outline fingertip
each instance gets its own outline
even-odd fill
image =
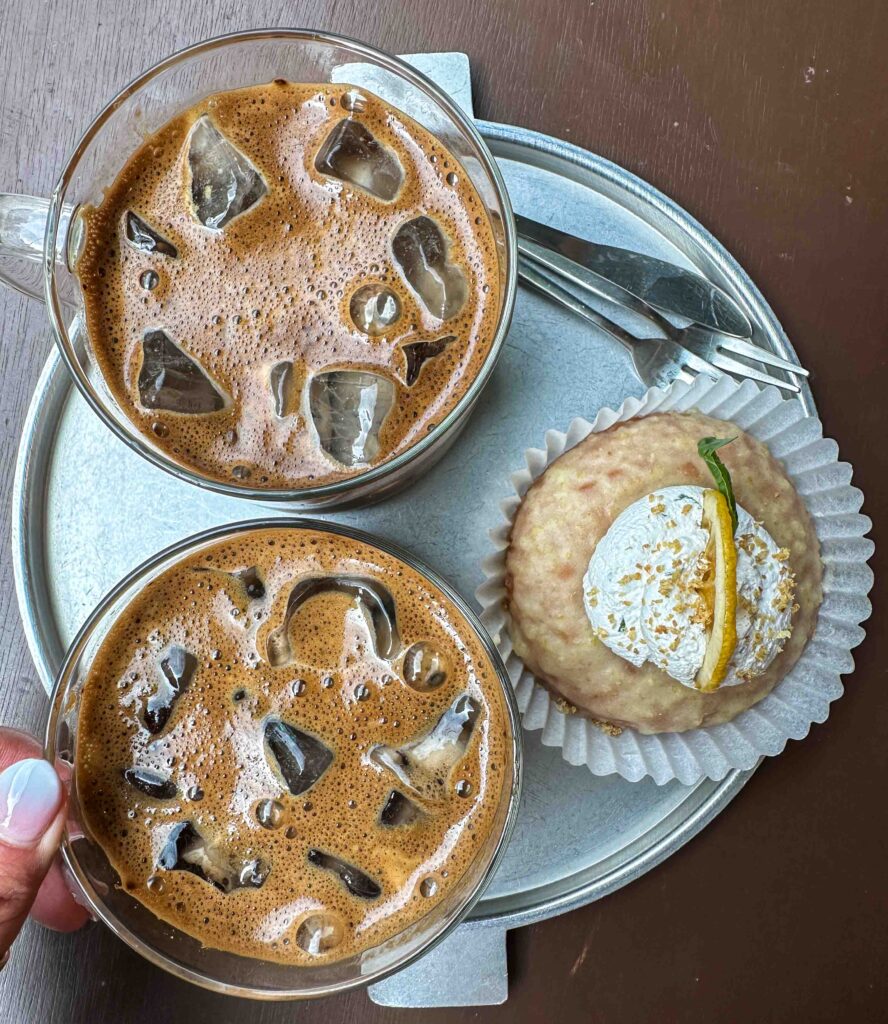
[[[56,855],[38,890],[29,915],[40,924],[51,929],[64,932],[77,930],[92,918],[90,912],[76,901],[71,894],[77,883],[65,876],[61,858]],[[0,726],[0,770],[26,759],[42,759],[42,749],[38,741],[27,733]],[[71,773],[70,766],[58,760],[55,765],[56,773],[63,784],[55,819],[47,830],[38,847],[38,853],[47,852],[58,844],[64,824],[67,787]]]
[[[53,766],[42,757],[22,759],[6,767],[0,774],[0,841],[13,847],[28,848],[37,844],[59,818],[61,809],[65,801],[65,790]]]

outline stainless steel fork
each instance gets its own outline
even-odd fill
[[[642,300],[596,275],[588,273],[585,268],[564,256],[523,237],[519,237],[519,276],[525,283],[604,331],[629,350],[636,373],[646,386],[664,386],[676,378],[690,383],[698,372],[717,378],[722,373],[745,377],[795,393],[800,390],[795,382],[779,378],[732,357],[736,354],[791,374],[808,375],[803,368],[749,342],[713,333],[694,326],[679,328]],[[643,317],[661,332],[663,336],[639,338],[588,304],[572,288],[590,294],[627,309]]]

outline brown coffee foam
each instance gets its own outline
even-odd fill
[[[406,175],[398,199],[387,204],[359,189],[317,173],[314,159],[335,124],[348,113],[340,102],[350,87],[273,83],[210,96],[159,130],[131,158],[98,205],[85,211],[86,241],[77,265],[92,348],[112,395],[138,430],[176,462],[213,479],[231,482],[234,466],[250,467],[249,487],[284,488],[317,485],[362,471],[341,467],[320,450],[304,417],[276,420],[267,380],[268,368],[280,360],[295,360],[300,379],[324,369],[354,367],[382,372],[397,382],[395,407],[383,426],[378,462],[386,461],[419,440],[456,405],[485,363],[496,328],[501,302],[497,248],[483,202],[454,156],[426,130],[367,91],[366,109],[353,115],[398,156]],[[216,233],[203,228],[189,213],[186,140],[193,123],[204,113],[260,169],[270,190],[261,202]],[[191,416],[143,409],[137,389],[143,332],[160,327],[199,363],[233,400],[219,413]],[[403,279],[391,254],[390,239],[405,220],[428,214],[442,227],[450,242],[450,260],[463,268],[469,285],[469,298],[460,314],[443,322],[430,315]],[[369,281],[387,285],[399,296],[404,313],[386,334],[369,338],[354,327],[347,308],[352,292]],[[126,210],[134,211],[179,248],[179,260],[133,250],[124,237]],[[416,385],[405,387],[403,344],[447,335],[458,339],[426,364]],[[143,290],[138,279],[149,268],[161,277],[154,291]],[[151,428],[157,422],[168,430],[161,438]]]
[[[353,540],[308,530],[266,529],[219,543],[172,567],[142,590],[110,629],[90,667],[82,697],[76,755],[79,796],[87,828],[104,849],[126,889],[156,915],[210,946],[254,957],[292,963],[317,962],[294,943],[300,923],[312,912],[337,914],[345,926],[343,942],[325,958],[332,961],[365,950],[398,933],[450,895],[492,829],[511,779],[508,717],[498,677],[478,638],[455,606],[413,569],[384,552]],[[387,830],[377,818],[393,786],[390,778],[365,762],[373,744],[400,745],[426,732],[461,692],[470,693],[481,709],[468,749],[441,788],[436,810],[413,825]],[[370,576],[386,584],[394,598],[402,645],[392,665],[375,656],[361,611],[341,593],[312,597],[290,624],[300,662],[276,669],[260,658],[268,633],[282,621],[287,598],[296,580],[315,573]],[[185,819],[226,846],[239,863],[259,857],[272,867],[264,886],[225,894],[191,873],[155,869],[169,827]],[[307,793],[293,797],[266,763],[261,727],[276,716],[320,738],[336,755],[332,765]],[[158,662],[173,644],[195,653],[199,667],[160,735],[150,735],[140,716],[159,679]],[[454,668],[440,689],[420,694],[404,683],[400,655],[418,640],[432,641]],[[354,864],[382,886],[382,896],[370,902],[351,895],[336,876],[307,862],[308,847],[317,847]],[[170,774],[180,794],[168,802],[150,798],[123,781],[121,772],[135,764]],[[265,579],[266,597],[248,602],[221,574],[195,571],[209,565],[234,571],[256,564]],[[285,806],[281,826],[272,832],[258,825],[256,804],[271,797]],[[419,884],[427,876],[439,884],[434,897],[420,895]],[[470,797],[457,796],[454,786],[462,778],[473,784]],[[193,785],[204,791],[199,802],[181,797]],[[152,875],[163,878],[162,893],[146,886]],[[368,700],[354,699],[359,683],[370,688]],[[292,682],[304,680],[304,693],[294,697]]]

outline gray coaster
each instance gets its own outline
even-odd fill
[[[470,66],[467,54],[460,52],[444,52],[440,53],[402,54],[403,59],[435,82],[454,101],[467,113],[473,116],[473,103],[470,76]]]
[[[423,108],[429,109],[429,101],[419,90],[392,73],[371,65],[356,63],[345,63],[334,68],[331,74],[331,81],[366,87],[394,106],[423,121]],[[466,53],[456,52],[402,55],[403,59],[431,79],[459,106],[469,115],[473,116],[469,61]]]
[[[506,933],[503,929],[463,924],[435,948],[421,957],[417,962],[383,981],[369,987],[370,998],[378,1005],[417,1008],[493,1005],[503,1004],[508,998],[508,978],[506,948]]]

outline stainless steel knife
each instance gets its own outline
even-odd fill
[[[741,338],[751,338],[753,326],[734,300],[704,277],[664,261],[628,250],[584,240],[516,214],[515,218],[521,251],[523,239],[528,242],[526,254],[537,259],[546,254],[540,248],[573,262],[602,284],[601,293],[614,301],[620,302],[620,295],[607,286],[608,282],[664,312],[672,313],[723,334]]]

